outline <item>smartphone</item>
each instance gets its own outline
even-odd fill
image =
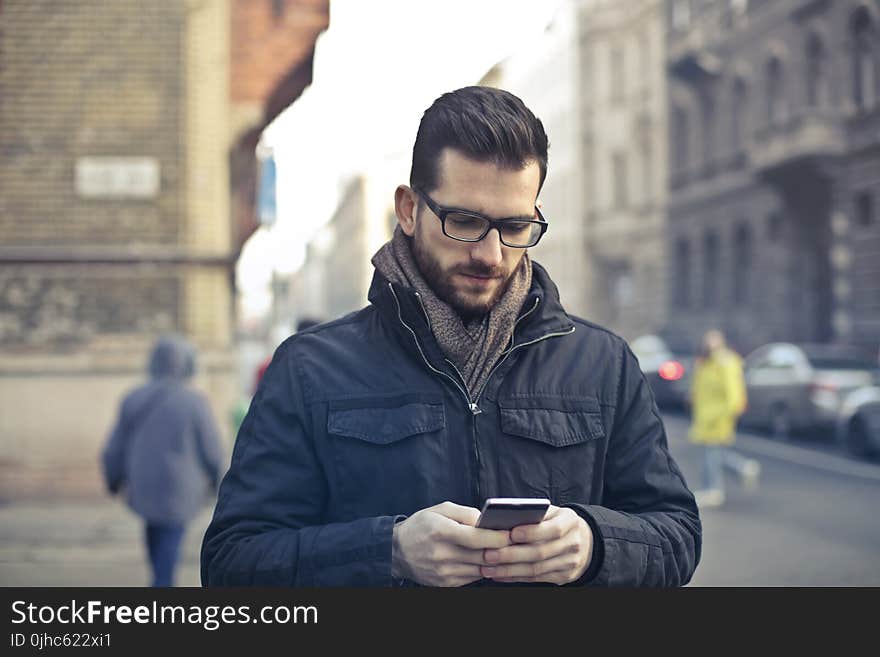
[[[541,523],[550,505],[550,500],[543,498],[488,498],[485,502],[478,520],[476,527],[488,529],[509,529],[521,525]]]

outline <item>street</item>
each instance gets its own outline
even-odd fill
[[[880,465],[851,459],[817,443],[779,443],[751,434],[741,433],[736,447],[743,453],[760,461],[763,471],[759,490],[753,494],[742,491],[737,481],[729,481],[727,503],[723,508],[703,510],[703,553],[691,586],[880,586],[880,525],[877,521],[877,507],[880,502]],[[0,586],[144,586],[149,580],[144,561],[140,523],[119,501],[106,499],[93,503],[10,503],[0,508]],[[692,489],[700,487],[700,451],[686,440],[687,418],[666,414],[665,421],[671,449]],[[211,509],[206,507],[187,532],[177,585],[199,586],[198,556],[202,535],[210,519]]]
[[[877,520],[877,506],[880,501],[880,465],[852,459],[821,444],[806,442],[779,443],[747,432],[739,432],[736,450],[761,462],[762,473],[759,491],[753,494],[743,491],[734,477],[728,477],[727,502],[723,508],[702,510],[703,549],[701,562],[692,581],[693,586],[880,586],[880,524]],[[668,414],[664,418],[671,449],[692,490],[701,486],[700,450],[686,440],[687,418]]]

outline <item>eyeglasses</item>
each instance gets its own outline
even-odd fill
[[[515,248],[526,248],[536,245],[547,230],[548,224],[536,205],[535,213],[539,220],[517,217],[495,220],[476,212],[463,209],[440,206],[417,186],[414,190],[423,199],[431,210],[440,220],[444,235],[456,240],[466,242],[477,242],[483,239],[493,228],[497,229],[502,244]]]

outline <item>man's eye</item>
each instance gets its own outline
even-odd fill
[[[483,224],[482,220],[461,215],[449,215],[447,218],[447,223],[451,223],[453,226],[461,228],[481,228]]]
[[[527,222],[522,222],[510,221],[504,223],[503,228],[504,233],[508,235],[520,235],[529,232],[531,229],[531,224]]]

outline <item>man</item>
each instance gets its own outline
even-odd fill
[[[620,337],[564,312],[549,274],[526,254],[549,228],[535,204],[547,170],[547,139],[542,124],[515,96],[500,90],[470,86],[441,96],[423,115],[414,146],[410,186],[398,186],[394,200],[399,225],[392,240],[372,258],[376,269],[366,309],[291,337],[279,347],[244,423],[202,550],[202,578],[205,585],[384,586],[395,584],[446,586],[503,583],[627,585],[682,585],[690,579],[699,560],[702,530],[694,500],[667,449],[664,429],[637,361]],[[548,497],[553,503],[543,522],[506,531],[475,528],[479,508],[487,497]]]

